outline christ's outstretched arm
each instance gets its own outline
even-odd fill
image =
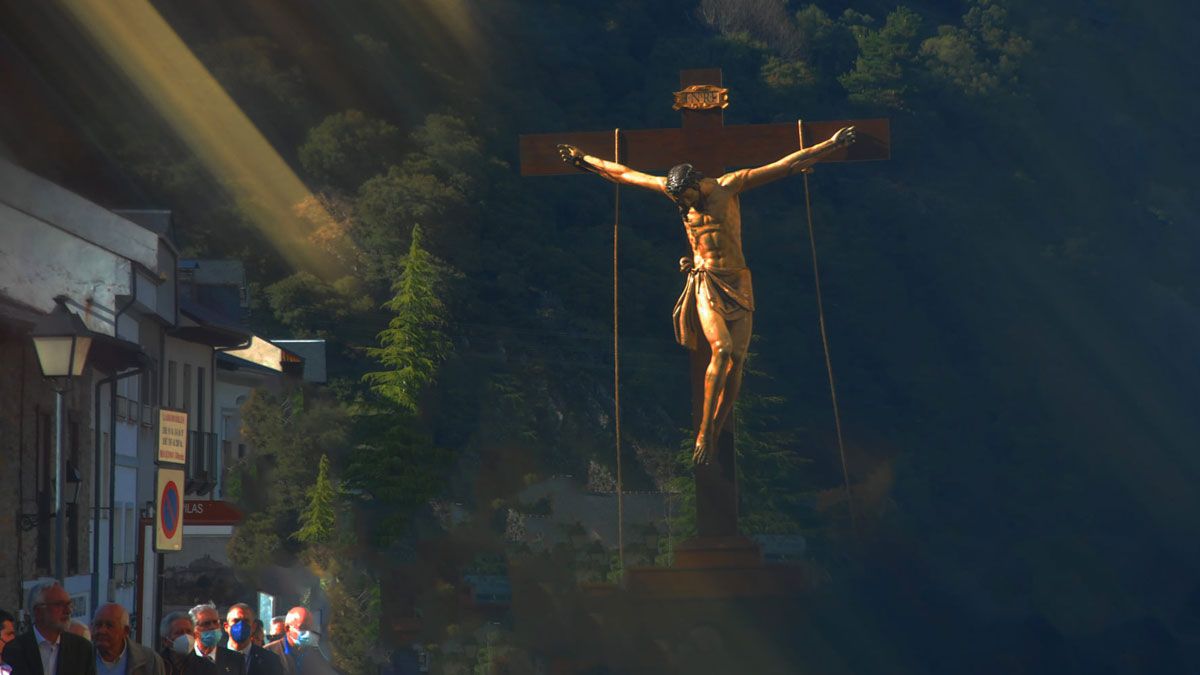
[[[833,151],[851,144],[856,140],[856,129],[852,126],[841,129],[827,140],[810,147],[799,150],[769,164],[750,169],[746,173],[745,180],[742,184],[741,191],[745,191],[802,171]]]
[[[618,163],[585,154],[575,146],[563,144],[558,144],[558,148],[560,155],[564,162],[571,164],[584,171],[589,171],[616,183],[625,184],[647,189],[661,193],[665,193],[665,178],[643,173]]]

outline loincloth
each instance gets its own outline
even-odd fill
[[[727,321],[734,321],[755,310],[750,269],[746,268],[729,269],[708,267],[694,268],[688,259],[682,259],[681,268],[687,272],[687,281],[674,309],[673,316],[676,339],[678,343],[690,349],[696,349],[703,334],[696,303],[700,301],[700,290],[705,291],[711,308]]]

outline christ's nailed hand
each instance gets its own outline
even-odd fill
[[[577,147],[566,144],[558,144],[557,146],[561,159],[565,162],[578,166],[583,160],[583,153]]]
[[[856,132],[855,127],[851,126],[840,129],[840,130],[835,133],[832,139],[835,144],[840,147],[848,146],[856,141]]]

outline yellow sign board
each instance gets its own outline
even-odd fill
[[[181,550],[183,546],[184,480],[184,472],[179,469],[158,468],[157,477],[154,551],[159,552]]]
[[[158,452],[158,463],[186,464],[187,454],[188,426],[188,412],[162,408],[159,413]]]

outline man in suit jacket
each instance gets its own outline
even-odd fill
[[[166,675],[217,675],[216,664],[197,655],[194,650],[194,625],[191,618],[186,612],[177,611],[166,614],[159,624],[159,635],[162,642],[160,655],[164,663]]]
[[[244,675],[284,675],[282,663],[276,655],[253,643],[256,611],[244,603],[236,603],[228,609],[224,626],[229,638],[226,651],[217,655],[217,666],[221,666],[223,659],[240,658],[245,664]]]
[[[306,608],[297,606],[291,609],[286,616],[285,621],[286,631],[284,637],[267,645],[266,649],[274,653],[283,661],[285,675],[336,675],[336,671],[331,667],[319,648],[319,628]]]
[[[91,632],[96,654],[96,670],[98,675],[164,675],[164,665],[160,657],[151,650],[129,639],[131,632],[128,612],[118,603],[106,603],[98,608],[92,621]]]
[[[220,644],[222,635],[221,624],[216,606],[210,602],[192,608],[189,612],[194,624],[194,654],[215,664],[218,675],[245,675],[245,661]]]
[[[96,675],[95,662],[90,642],[68,631],[73,606],[69,595],[56,579],[41,580],[31,588],[28,597],[28,606],[33,616],[33,628],[20,636],[4,647],[3,662],[12,668],[13,675]]]

